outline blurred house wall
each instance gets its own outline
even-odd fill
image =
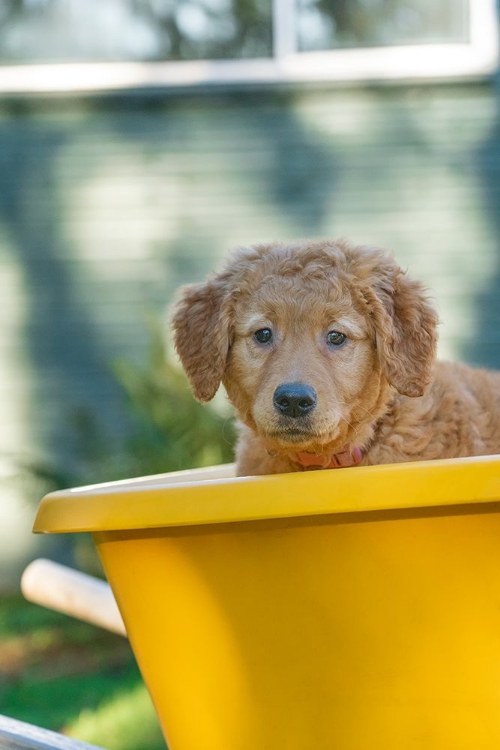
[[[0,101],[0,460],[6,465],[0,507],[0,583],[14,581],[23,562],[36,552],[28,527],[36,502],[27,507],[10,478],[16,460],[35,456],[58,465],[79,461],[74,420],[83,410],[97,414],[108,429],[124,430],[123,406],[108,364],[119,356],[143,361],[147,345],[147,313],[163,313],[179,284],[200,279],[233,247],[259,241],[305,237],[340,237],[391,248],[400,262],[431,288],[441,315],[441,356],[500,367],[500,218],[499,207],[500,135],[497,91],[493,82],[464,84],[308,89],[64,98],[13,98]]]

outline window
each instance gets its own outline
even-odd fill
[[[303,0],[2,0],[0,7],[0,91],[67,91],[120,89],[137,87],[279,82],[423,79],[489,75],[498,65],[498,39],[495,0]]]
[[[0,0],[0,63],[63,63],[78,62],[171,61],[205,59],[235,59],[272,56],[272,21],[271,0],[21,0]]]
[[[302,51],[327,50],[347,48],[395,46],[405,44],[464,43],[469,42],[468,5],[467,0],[409,0],[403,2],[373,0],[298,0],[296,13],[298,49]]]

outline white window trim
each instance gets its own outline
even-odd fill
[[[489,76],[497,71],[499,63],[499,39],[496,0],[471,0],[470,19],[470,41],[466,43],[432,44],[338,50],[325,52],[297,52],[295,48],[294,19],[294,0],[273,0],[274,58],[222,61],[209,60],[176,62],[33,64],[0,67],[0,94],[97,92],[159,88],[172,89],[199,86],[251,84],[257,85],[316,82],[386,82],[466,79]]]

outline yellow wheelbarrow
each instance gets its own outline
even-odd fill
[[[476,458],[235,479],[232,466],[163,475],[51,493],[42,502],[35,523],[35,532],[91,532],[171,750],[452,750],[498,750],[500,746],[500,457]]]

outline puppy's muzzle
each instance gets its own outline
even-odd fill
[[[317,398],[315,390],[306,384],[300,383],[287,383],[281,385],[276,388],[273,398],[273,405],[280,415],[290,417],[295,419],[307,416],[317,406]]]

